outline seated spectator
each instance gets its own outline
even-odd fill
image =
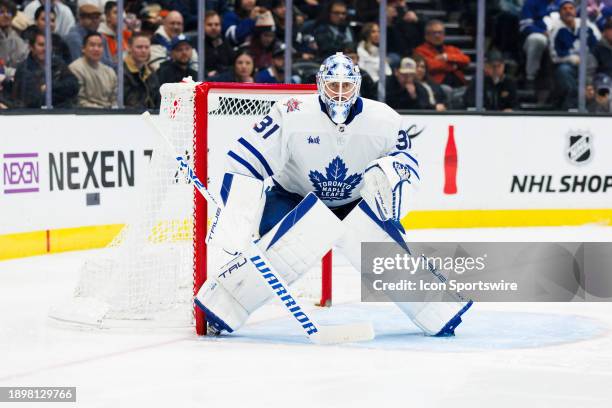
[[[612,78],[605,74],[597,74],[593,82],[593,87],[595,91],[594,99],[593,98],[587,102],[587,111],[594,113],[612,113],[612,98],[611,94],[612,88]]]
[[[244,46],[252,36],[257,17],[267,11],[265,8],[256,6],[256,0],[236,0],[235,11],[228,11],[223,14],[222,23],[222,32],[227,41],[233,46]]]
[[[159,0],[159,2],[164,9],[177,11],[182,15],[184,22],[184,32],[197,31],[198,17],[198,0]],[[205,0],[205,11],[214,11],[220,15],[226,12],[230,8],[229,5],[234,5],[234,0]]]
[[[363,23],[372,22],[379,22],[379,0],[355,0],[356,20]],[[406,4],[406,0],[389,0],[388,5],[394,6],[397,15],[399,15],[400,19],[409,23],[416,23],[419,19],[415,12],[408,9]]]
[[[314,58],[314,53],[309,49],[308,44],[304,41],[304,37],[300,30],[305,21],[305,16],[295,5],[293,8],[293,19],[292,42],[293,47],[296,51],[299,57],[297,58],[304,60],[310,60]],[[270,4],[270,8],[274,20],[275,30],[277,40],[283,43],[285,42],[285,23],[286,5],[285,0],[271,0]]]
[[[17,69],[13,89],[13,99],[15,107],[32,108],[40,109],[45,103],[46,88],[45,75],[45,34],[39,31],[31,33],[29,37],[30,52],[26,60],[19,65]],[[79,84],[77,79],[60,58],[53,56],[51,65],[52,77],[52,103],[55,108],[67,108],[73,105],[79,92]]]
[[[377,22],[379,17],[379,0],[355,0],[356,20],[362,23]]]
[[[74,25],[64,39],[70,50],[72,61],[73,61],[80,57],[82,52],[84,38],[88,34],[97,32],[101,21],[101,11],[96,5],[90,4],[84,4],[79,7],[78,16],[78,24]],[[104,39],[102,44],[105,44]]]
[[[416,79],[428,92],[430,104],[435,107],[436,111],[444,111],[447,109],[448,99],[441,86],[430,79],[427,73],[427,67],[425,59],[419,55],[415,55],[414,60],[416,64]]]
[[[16,5],[10,0],[0,0],[0,58],[3,62],[6,76],[12,79],[14,73],[14,69],[28,56],[28,45],[11,26],[12,21],[17,12]]]
[[[279,83],[284,83],[285,79],[284,60],[285,48],[284,44],[277,43],[272,54],[271,65],[270,67],[259,70],[255,76],[254,81],[257,83],[270,83],[274,84]],[[293,74],[290,83],[301,83],[299,76]]]
[[[551,58],[555,66],[553,101],[556,107],[565,110],[577,107],[578,81],[578,68],[580,64],[580,50],[579,31],[580,25],[584,23],[581,19],[576,17],[576,8],[573,0],[561,0],[559,4],[560,10],[560,19],[554,22],[551,32],[551,41],[550,50]],[[587,21],[588,33],[587,44],[590,50],[594,49],[597,44],[600,33],[596,27]]]
[[[0,74],[0,110],[9,109],[13,107],[13,103],[5,94],[2,82],[3,81],[2,76],[2,74]]]
[[[280,42],[284,42],[285,30],[285,21],[286,7],[285,0],[271,0],[269,4],[275,28],[276,37]],[[302,21],[298,25],[302,24],[304,20],[303,14],[296,8],[294,6],[293,10],[294,16],[293,21],[295,25],[296,17]],[[295,32],[295,28],[293,31]]]
[[[228,0],[205,0],[205,10],[210,11],[215,11],[220,15],[226,12],[229,8]]]
[[[413,54],[414,49],[423,42],[423,28],[416,14],[406,8],[405,0],[390,0],[386,8],[387,14],[387,51],[388,57],[392,64],[398,64],[401,57],[409,56]]]
[[[319,16],[320,12],[321,6],[325,2],[317,0],[297,0],[293,2],[302,14],[303,13],[306,17],[306,19],[315,19]]]
[[[305,20],[303,24],[294,26],[296,31],[294,39],[294,47],[297,52],[297,58],[306,61],[310,61],[316,58],[318,47],[314,35],[314,30],[316,27],[316,20]]]
[[[18,9],[15,15],[12,20],[11,25],[14,30],[21,36],[21,35],[26,28],[32,23],[32,20],[27,17],[23,12]]]
[[[105,59],[112,61],[112,67],[116,69],[117,63],[118,48],[117,39],[118,18],[117,13],[117,1],[107,1],[104,7],[104,11],[105,21],[101,23],[98,30],[104,38],[106,47],[105,52],[106,56]],[[123,51],[127,50],[129,38],[131,37],[131,32],[126,29],[123,30],[122,45],[122,49]]]
[[[159,107],[160,99],[159,89],[160,85],[157,75],[150,68],[147,63],[150,58],[151,41],[147,35],[138,33],[130,37],[128,48],[128,54],[125,59],[124,66],[124,106],[130,108],[134,108],[153,109]],[[182,39],[187,41],[183,34]]]
[[[198,0],[157,0],[164,10],[170,10],[179,12],[183,18],[184,26],[184,31],[197,31]],[[205,10],[209,10],[209,1],[205,1]]]
[[[11,99],[11,94],[13,82],[14,77],[9,81],[6,76],[3,61],[0,60],[0,109],[8,109],[12,107],[13,103]]]
[[[360,96],[366,98],[376,100],[378,99],[378,82],[374,81],[367,71],[361,69],[361,78]],[[357,51],[354,46],[352,47],[348,47],[343,50],[343,53],[347,56],[352,59],[353,63],[361,68],[359,56]]]
[[[502,55],[498,50],[493,50],[487,53],[484,70],[484,86],[483,103],[484,109],[491,111],[504,111],[508,112],[516,109],[517,103],[517,91],[515,81],[505,75],[505,63]],[[467,108],[474,108],[476,105],[476,82],[474,78],[468,87],[464,97],[464,102]]]
[[[171,45],[171,59],[161,64],[157,72],[157,76],[159,80],[159,84],[180,82],[185,78],[190,76],[195,81],[197,78],[198,73],[189,67],[192,51],[192,47],[186,36],[182,34],[173,39]]]
[[[386,12],[387,28],[387,59],[390,65],[394,67],[398,66],[402,56],[409,56],[409,51],[404,44],[402,36],[397,24],[398,16],[397,8],[392,4],[387,4]]]
[[[466,82],[463,70],[470,62],[470,58],[459,49],[454,46],[444,44],[445,38],[445,31],[444,24],[438,20],[430,20],[427,24],[425,30],[425,43],[419,46],[415,50],[415,54],[421,55],[427,61],[427,68],[431,79],[438,84],[444,84],[453,88],[463,86]]]
[[[254,83],[254,74],[255,70],[253,57],[248,52],[243,50],[244,51],[239,51],[234,61],[232,69],[209,79],[212,82],[227,82],[250,83]]]
[[[54,9],[52,7],[50,14],[50,23],[52,34],[52,51],[53,55],[61,58],[64,63],[68,64],[72,61],[70,51],[67,45],[61,37],[61,36],[55,33],[55,27],[56,17]],[[45,32],[45,17],[44,6],[40,6],[35,13],[35,24],[28,27],[22,34],[22,38],[30,43],[30,37],[39,32]]]
[[[604,26],[601,40],[595,47],[593,51],[594,56],[597,62],[597,73],[603,73],[612,78],[612,18]]]
[[[486,8],[485,27],[491,34],[490,48],[494,48],[500,51],[505,58],[512,60],[519,61],[521,57],[520,51],[521,35],[519,22],[521,18],[521,10],[523,7],[523,0],[498,0],[487,3]]]
[[[274,23],[271,13],[268,12],[263,14],[258,18],[249,44],[248,49],[254,60],[256,69],[264,69],[268,67],[272,64],[272,51],[282,43],[276,39]]]
[[[205,20],[205,69],[207,77],[216,75],[229,69],[234,59],[234,52],[221,34],[221,20],[219,14],[213,10],[206,11]]]
[[[487,17],[485,21],[485,25],[491,28],[492,33],[490,47],[499,50],[504,56],[516,61],[520,61],[520,46],[521,40],[520,27],[519,23],[523,4],[523,0],[498,0],[493,2],[488,2],[486,9]]]
[[[321,21],[314,31],[315,40],[318,47],[318,57],[325,58],[348,47],[352,46],[354,42],[352,32],[348,26],[347,13],[347,4],[342,0],[331,0],[327,5]]]
[[[103,42],[101,34],[93,32],[86,34],[83,43],[82,56],[77,59],[69,65],[69,68],[77,78],[79,83],[79,91],[77,104],[79,107],[102,108],[111,108],[116,106],[117,77],[114,70],[101,62],[104,49]]]
[[[592,104],[594,101],[596,92],[593,84],[591,79],[590,81],[588,77],[587,78],[587,83],[585,89],[585,99],[587,110],[589,109],[589,104]]]
[[[163,18],[163,23],[156,31],[151,41],[152,45],[150,50],[151,58],[148,65],[155,71],[158,69],[161,63],[169,59],[170,49],[172,38],[184,33],[183,32],[183,17],[178,11],[171,11]],[[197,52],[194,48],[192,52],[190,65],[192,69],[197,70],[198,57]]]
[[[430,102],[429,96],[427,91],[416,79],[416,63],[413,59],[405,57],[401,60],[398,68],[394,69],[394,75],[387,78],[386,85],[386,103],[391,107],[395,109],[434,109],[434,107]]]
[[[60,0],[53,0],[53,9],[56,15],[55,33],[64,38],[68,34],[70,30],[75,24],[75,19],[71,9]],[[44,0],[32,0],[24,9],[24,13],[30,20],[35,21],[35,12],[40,6],[44,6]],[[76,5],[76,2],[71,3]]]
[[[519,24],[521,34],[524,39],[523,47],[526,57],[526,64],[525,68],[526,82],[527,87],[531,89],[535,89],[535,80],[540,70],[543,55],[549,43],[548,25],[551,19],[550,17],[551,13],[558,11],[557,0],[525,0],[521,11]]]
[[[603,31],[606,23],[612,16],[612,0],[588,0],[587,12],[590,20],[595,22],[599,30]]]
[[[357,47],[357,53],[359,57],[359,66],[361,70],[367,72],[374,82],[378,82],[379,78],[379,69],[380,61],[378,44],[379,46],[380,32],[378,24],[374,23],[366,23],[361,30],[361,38],[362,38]],[[385,60],[385,76],[391,75],[391,69],[388,63]]]
[[[154,36],[156,31],[163,23],[162,10],[160,4],[147,4],[145,7],[143,4],[143,7],[138,14],[138,21],[140,21],[140,25],[139,30],[134,29],[133,32],[139,32],[144,33],[152,37]]]

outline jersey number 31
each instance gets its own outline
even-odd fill
[[[261,133],[265,131],[269,126],[273,124],[273,120],[270,115],[266,115],[260,123],[255,125],[253,129],[258,133]],[[278,124],[274,124],[274,126],[267,131],[263,136],[263,139],[266,139],[279,129],[279,125]]]

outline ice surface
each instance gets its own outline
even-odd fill
[[[604,303],[550,303],[474,304],[454,338],[425,338],[392,304],[359,304],[359,276],[337,255],[334,271],[334,308],[314,310],[315,317],[326,324],[373,320],[378,337],[373,342],[332,346],[310,345],[290,318],[274,303],[256,312],[243,330],[225,338],[196,338],[191,329],[139,330],[108,330],[67,328],[51,324],[47,318],[49,306],[71,295],[82,260],[98,256],[104,251],[84,251],[0,262],[0,386],[77,386],[77,404],[64,404],[73,407],[466,407],[612,407],[612,305]],[[592,226],[576,228],[489,229],[422,231],[411,232],[411,239],[425,241],[447,240],[498,241],[612,241],[612,228]]]

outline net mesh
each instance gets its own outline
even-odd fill
[[[56,320],[107,327],[122,326],[130,327],[138,323],[155,326],[181,326],[193,324],[192,292],[193,288],[193,212],[194,208],[193,187],[187,177],[179,171],[172,154],[158,141],[148,167],[144,183],[140,183],[139,202],[128,205],[138,205],[137,218],[131,220],[112,241],[102,255],[86,262],[81,269],[73,298],[51,310],[50,316]],[[207,133],[208,149],[209,188],[213,193],[219,189],[215,182],[221,178],[225,153],[236,136],[250,127],[263,115],[267,114],[274,103],[283,93],[250,94],[243,91],[234,94],[216,93],[211,90],[208,95],[207,106],[209,112]],[[194,117],[195,83],[164,84],[161,90],[162,99],[158,124],[171,141],[176,151],[185,156],[194,168],[193,156],[194,121],[202,120]],[[315,299],[320,295],[320,270],[301,281],[298,291],[304,297]],[[208,248],[209,256],[208,269],[214,268],[225,260],[216,256],[213,249]]]
[[[209,110],[209,116],[216,116],[229,115],[233,116],[238,115],[259,117],[268,113],[275,102],[274,100],[266,99],[255,99],[247,97],[233,97],[221,96],[218,100],[218,107]]]

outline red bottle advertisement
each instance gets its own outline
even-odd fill
[[[457,171],[457,153],[454,135],[454,126],[449,124],[447,142],[445,150],[444,163],[445,180],[444,189],[444,194],[457,194],[457,189],[456,179]]]

